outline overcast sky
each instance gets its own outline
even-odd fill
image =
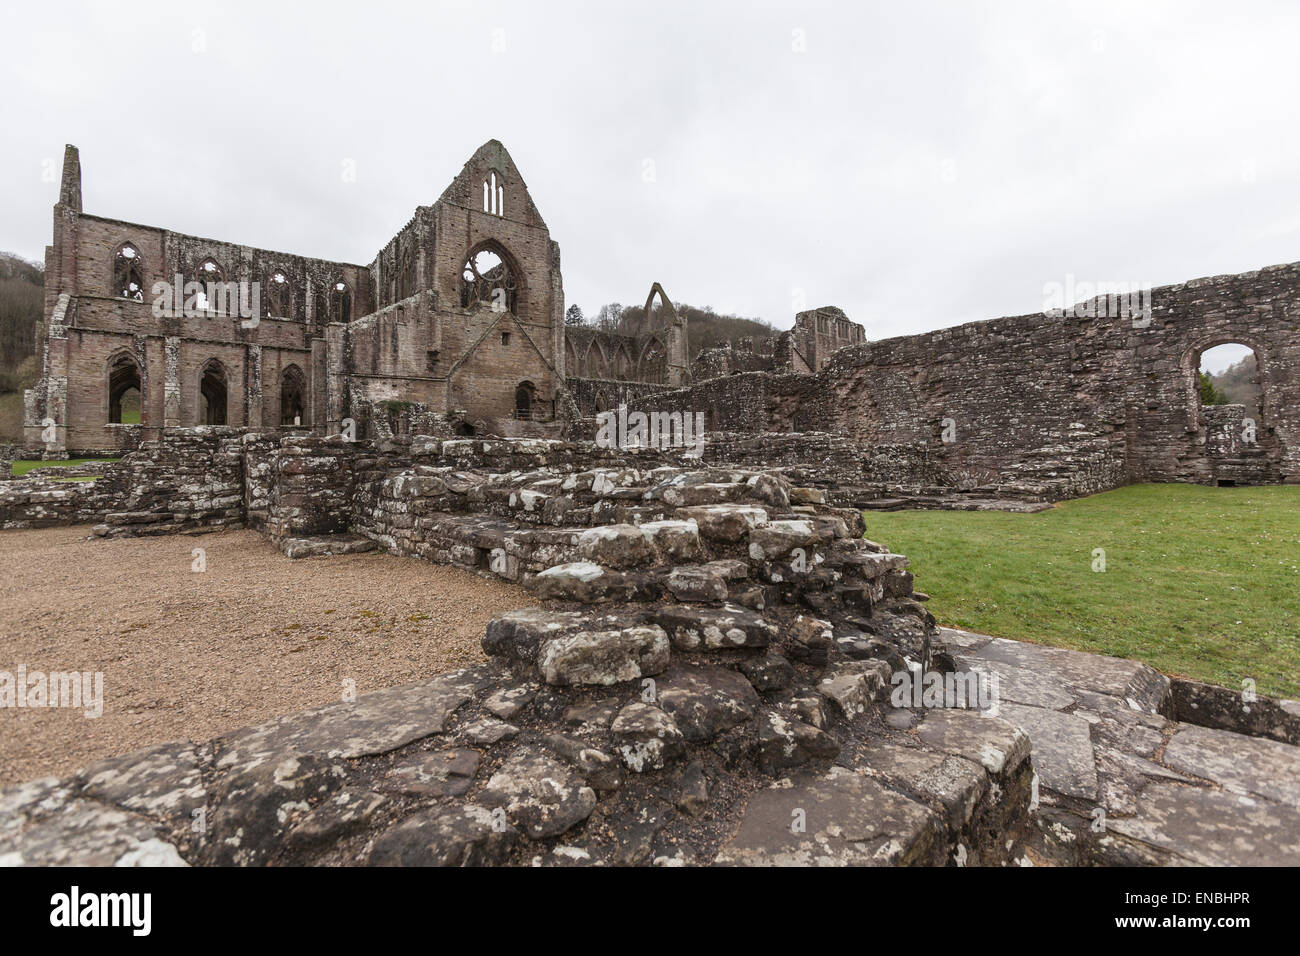
[[[57,3],[8,6],[3,15],[0,247],[37,259],[49,241],[63,143],[81,147],[85,211],[281,251],[366,264],[420,204],[433,202],[480,143],[497,137],[509,148],[562,251],[566,299],[592,314],[604,302],[640,303],[657,279],[674,300],[789,324],[798,308],[837,304],[877,338],[1044,308],[1044,284],[1066,280],[1164,283],[1300,260],[1300,4],[1252,2],[987,3],[525,2],[322,3]]]

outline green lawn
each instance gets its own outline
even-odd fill
[[[92,462],[110,462],[120,460],[116,458],[97,459],[93,458],[86,459],[46,460],[17,460],[13,462],[11,472],[13,476],[18,477],[23,475],[35,468],[51,466],[67,467],[80,465]],[[75,479],[56,479],[70,481]]]
[[[865,514],[868,537],[910,557],[918,589],[932,596],[928,606],[942,624],[1005,637],[1142,660],[1167,673],[1240,689],[1242,678],[1254,678],[1259,692],[1300,699],[1300,487],[1221,488],[1170,484],[1133,486],[1071,502],[1032,516],[991,512],[912,511]],[[1105,549],[1105,571],[1092,571],[1096,548]]]

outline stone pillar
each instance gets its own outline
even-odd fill
[[[346,325],[342,323],[332,323],[326,328],[325,351],[325,434],[330,435],[339,434],[344,413],[344,391],[346,387],[344,368],[344,359],[346,344]]]
[[[164,338],[164,367],[165,371],[163,408],[164,412],[163,428],[172,428],[181,426],[182,400],[182,391],[180,371],[180,337],[169,336]]]
[[[306,407],[304,424],[310,424],[316,434],[327,434],[324,426],[327,418],[327,383],[326,379],[327,359],[327,344],[325,338],[318,337],[311,340],[311,353],[310,376],[307,383]]]
[[[67,313],[71,306],[71,297],[64,293],[59,295],[42,342],[42,374],[35,386],[24,393],[24,442],[27,447],[47,458],[66,458],[67,442],[67,370],[68,362]]]
[[[671,322],[667,334],[668,346],[667,353],[667,384],[680,387],[690,384],[690,360],[688,342],[688,318],[684,315],[677,315],[674,308]]]
[[[248,427],[260,427],[263,423],[263,411],[261,346],[249,343],[247,350],[245,367],[246,371],[245,420]]]

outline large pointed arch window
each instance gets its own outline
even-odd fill
[[[143,302],[143,266],[138,249],[132,242],[122,243],[115,253],[113,267],[113,290],[115,295],[138,302]]]
[[[461,304],[464,309],[483,305],[500,312],[516,312],[518,282],[514,272],[501,251],[490,246],[486,246],[473,251],[467,258],[462,271]]]
[[[292,289],[286,273],[280,270],[273,272],[267,285],[266,299],[270,316],[277,318],[290,318],[292,307]]]

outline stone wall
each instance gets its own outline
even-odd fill
[[[1250,473],[1258,480],[1300,481],[1300,263],[1240,274],[1201,279],[1153,290],[1150,318],[1115,315],[1102,298],[1067,315],[1031,314],[840,348],[815,375],[748,373],[704,381],[686,389],[654,396],[658,409],[709,411],[711,429],[750,432],[825,431],[840,433],[863,445],[925,443],[948,468],[1011,483],[1039,473],[1056,488],[1094,488],[1131,481],[1215,481],[1216,469],[1209,433],[1214,415],[1199,408],[1197,373],[1201,351],[1224,342],[1240,342],[1254,349],[1259,365],[1262,407]],[[1076,481],[1066,475],[1076,459],[1087,472]],[[1044,458],[1056,465],[1038,468]]]
[[[94,483],[93,496],[102,509],[102,523],[96,526],[95,534],[105,536],[169,534],[184,531],[243,527],[245,521],[244,430],[232,427],[201,427],[168,432],[163,439],[143,443],[141,448],[105,470],[105,476]]]
[[[44,527],[62,524],[88,523],[98,521],[103,513],[100,499],[95,496],[92,482],[59,482],[51,478],[40,476],[35,478],[20,478],[0,483],[0,529],[16,529]]]
[[[692,364],[692,378],[696,382],[752,371],[771,371],[775,368],[774,361],[775,347],[773,338],[745,337],[737,342],[702,350],[697,355]]]
[[[607,379],[575,377],[571,375],[566,381],[566,390],[575,404],[581,419],[585,422],[591,423],[599,412],[615,409],[621,405],[635,405],[653,401],[656,395],[671,390],[671,386],[660,384]],[[586,430],[594,435],[594,425],[587,424]]]
[[[0,444],[0,481],[6,481],[12,478],[12,467],[14,462],[24,457],[23,451],[20,446],[11,444]]]
[[[23,528],[75,523],[96,523],[95,534],[103,536],[163,534],[244,526],[249,501],[258,502],[257,482],[245,484],[245,451],[263,449],[278,437],[233,427],[204,427],[166,430],[161,439],[148,441],[116,462],[73,469],[62,467],[35,470],[25,478],[7,482],[0,490],[0,528]],[[94,480],[70,480],[95,475]]]

